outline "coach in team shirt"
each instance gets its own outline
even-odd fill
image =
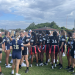
[[[3,43],[4,49],[6,56],[6,65],[5,63],[6,67],[7,68],[11,68],[10,64],[8,64],[10,51],[10,41],[13,39],[9,36],[9,32],[7,31],[5,31],[5,37],[3,39]]]
[[[24,45],[24,50],[22,52],[22,57],[21,64],[23,63],[24,57],[25,59],[27,68],[25,72],[26,73],[28,73],[29,69],[29,65],[28,58],[28,47],[30,44],[29,39],[24,35],[24,31],[21,31],[20,34],[21,38],[20,36],[20,40],[22,40]],[[21,68],[21,65],[20,66]]]

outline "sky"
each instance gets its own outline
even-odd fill
[[[0,0],[0,28],[13,29],[19,28],[24,29],[27,27],[33,22],[36,24],[42,23],[55,21],[58,26],[60,27],[64,26],[65,28],[67,25],[67,28],[72,29],[74,27],[75,11],[75,0]]]

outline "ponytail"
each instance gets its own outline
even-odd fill
[[[17,44],[19,33],[17,31],[15,35],[16,43]]]
[[[35,42],[37,42],[37,37],[35,33],[35,32],[30,33],[33,34],[31,35],[35,37],[34,38]]]
[[[57,36],[57,32],[55,30],[53,33],[54,38],[58,37]]]
[[[62,36],[65,37],[65,32],[64,30],[61,30]],[[65,38],[65,39],[66,39],[67,38]]]
[[[17,37],[16,39],[16,46],[17,44]]]

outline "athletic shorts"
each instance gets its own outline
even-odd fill
[[[49,44],[46,44],[45,47],[45,54],[47,52],[51,53],[51,48]]]
[[[70,48],[68,46],[67,51],[67,56],[71,55],[70,54]]]
[[[7,50],[10,50],[10,46],[5,46],[6,51]]]
[[[59,50],[63,52],[62,53],[64,52],[65,48],[65,46],[64,46]],[[62,45],[59,45],[59,49],[60,47]]]
[[[13,51],[12,54],[12,59],[21,59],[22,55],[20,50],[19,52],[17,51]]]
[[[35,52],[35,48],[33,47],[32,47],[32,52],[36,53]],[[36,52],[38,52],[38,48],[36,46]]]
[[[75,60],[75,50],[71,50],[71,54],[72,58],[74,58]]]
[[[63,54],[64,51],[63,46],[60,50]]]
[[[22,55],[28,55],[29,51],[28,53],[28,47],[24,47],[24,50],[22,51]]]
[[[46,45],[46,51],[49,50],[49,45]]]
[[[33,47],[31,47],[31,56],[33,52],[35,55],[38,51],[39,53],[37,46]]]
[[[58,52],[58,48],[59,50],[58,46],[55,46],[55,52]],[[52,46],[51,51],[52,52],[54,52],[54,46]]]

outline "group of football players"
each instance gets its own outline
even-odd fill
[[[63,30],[60,31],[60,35],[58,32],[54,31],[53,34],[51,33],[47,30],[45,32],[41,31],[38,31],[40,32],[30,30],[28,33],[25,31],[19,31],[21,32],[16,31],[15,34],[13,31],[9,32],[10,31],[5,31],[5,35],[2,39],[2,35],[0,31],[0,62],[1,64],[2,54],[2,50],[4,50],[6,56],[5,60],[5,64],[6,68],[10,68],[12,67],[12,71],[11,74],[14,74],[14,70],[16,65],[16,75],[20,75],[22,74],[18,74],[19,69],[21,69],[21,67],[27,67],[25,71],[25,73],[28,73],[29,71],[29,66],[32,67],[33,62],[33,58],[36,62],[36,66],[41,66],[48,65],[49,60],[52,66],[51,68],[53,69],[57,67],[58,65],[60,70],[61,69],[63,68],[63,63],[62,56],[64,51],[64,54],[66,50],[67,55],[68,65],[66,69],[69,71],[67,72],[74,72],[75,60],[75,33],[68,32],[65,36],[65,31]],[[9,60],[9,56],[12,51],[12,55],[11,60],[12,66],[11,66],[10,67]],[[59,64],[57,64],[58,56],[59,58]],[[1,70],[1,66],[0,69],[0,74],[3,75]],[[30,66],[29,64],[29,60],[28,62],[29,57],[31,61],[30,62]],[[46,60],[44,63],[45,54],[46,56]],[[25,60],[26,64],[24,62]],[[54,61],[55,58],[55,63]]]

